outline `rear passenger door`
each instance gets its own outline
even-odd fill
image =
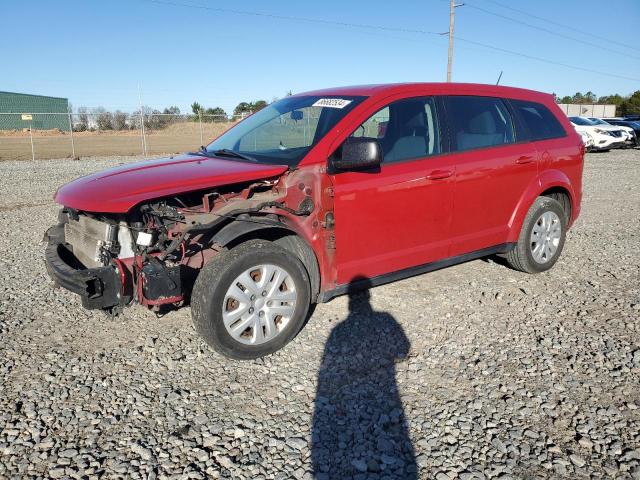
[[[522,132],[521,136],[527,136],[536,146],[539,156],[539,172],[554,167],[556,163],[571,159],[575,152],[575,146],[562,140],[568,135],[560,122],[545,105],[535,102],[513,99],[509,101],[515,115],[519,117],[519,122]]]
[[[499,98],[478,96],[449,96],[445,100],[451,154],[456,170],[456,181],[454,193],[454,207],[451,229],[452,245],[451,256],[458,255],[505,243],[516,206],[524,191],[537,174],[537,152],[535,146],[525,138],[517,138],[515,121],[506,102]]]

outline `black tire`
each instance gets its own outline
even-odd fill
[[[515,247],[504,256],[511,267],[520,271],[533,274],[543,272],[553,267],[557,261],[562,251],[564,245],[568,220],[567,214],[560,203],[555,199],[548,197],[538,197],[530,208],[524,220],[518,241]],[[560,220],[561,224],[561,229],[559,242],[556,251],[550,259],[543,263],[536,261],[531,250],[531,233],[536,223],[542,214],[549,211],[554,212]]]
[[[243,360],[253,359],[268,355],[282,348],[296,336],[304,325],[309,310],[311,289],[307,272],[301,261],[285,249],[266,240],[250,240],[220,254],[208,262],[200,272],[194,285],[191,302],[193,322],[197,331],[209,345],[219,353],[229,358]],[[286,325],[273,339],[259,345],[248,345],[234,339],[229,333],[224,325],[222,308],[228,288],[240,274],[250,268],[268,263],[284,268],[294,282],[297,295],[293,314]]]

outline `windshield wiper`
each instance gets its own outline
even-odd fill
[[[247,155],[225,148],[226,149],[221,149],[210,152],[207,152],[217,156],[225,156],[243,159],[253,162],[257,162],[256,159]]]

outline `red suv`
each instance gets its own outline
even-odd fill
[[[63,206],[57,225],[49,229],[46,260],[50,274],[59,284],[81,296],[84,307],[116,313],[133,301],[153,309],[190,303],[196,329],[213,348],[228,357],[246,359],[267,355],[285,346],[303,327],[311,305],[368,285],[377,285],[492,254],[502,254],[513,268],[533,274],[553,267],[563,248],[566,231],[579,215],[584,150],[580,138],[549,95],[527,90],[486,85],[426,83],[346,87],[311,92],[283,98],[244,120],[198,151],[181,156],[121,166],[78,179],[58,189],[54,199]]]

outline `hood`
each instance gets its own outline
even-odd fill
[[[599,128],[603,130],[610,131],[626,130],[624,129],[626,128],[621,126],[615,125],[610,125],[612,124],[605,125],[597,124],[599,125],[594,125],[595,128]]]
[[[278,176],[287,170],[288,166],[258,164],[224,158],[212,158],[189,154],[181,156],[147,161],[124,165],[79,178],[59,188],[54,197],[55,202],[74,209],[92,212],[125,213],[140,202],[172,195],[232,184],[257,180]]]
[[[602,128],[606,126],[596,125],[582,125],[572,124],[575,130],[579,132],[584,132],[588,133],[592,135],[597,134],[596,129],[601,130],[599,131],[604,131],[621,130],[618,128]]]

